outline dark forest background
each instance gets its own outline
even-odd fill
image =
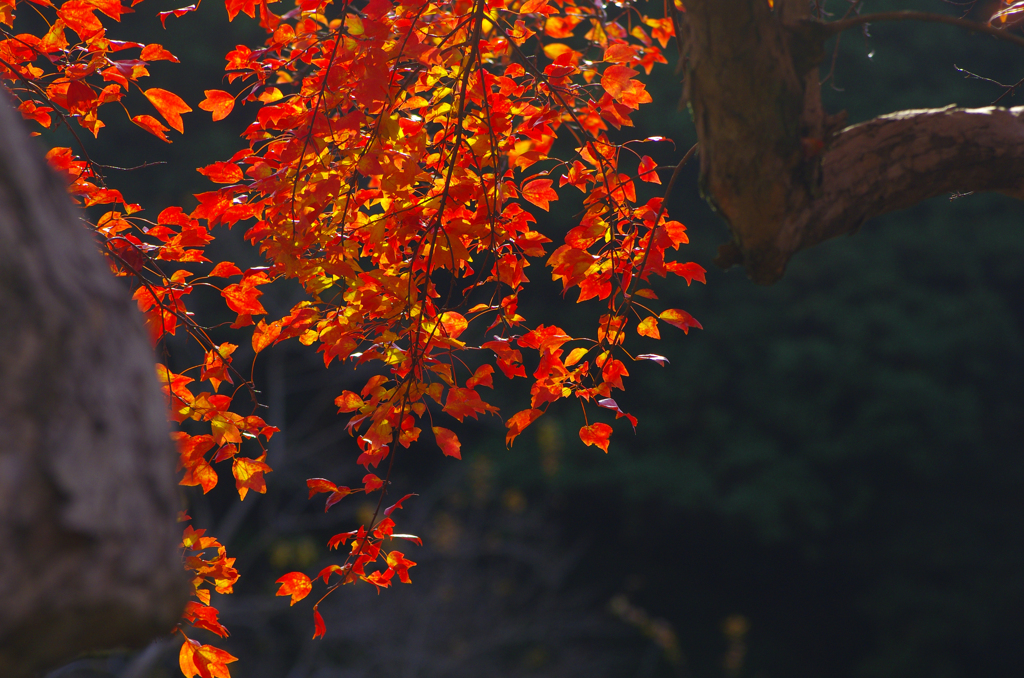
[[[298,568],[313,574],[337,556],[325,543],[370,509],[354,497],[328,512],[306,498],[304,479],[319,476],[358,484],[355,449],[331,400],[367,376],[337,363],[326,371],[319,356],[293,342],[261,355],[256,372],[279,434],[272,442],[268,493],[241,502],[227,480],[207,496],[186,492],[194,524],[224,539],[243,576],[234,594],[215,600],[233,636],[217,643],[241,659],[230,667],[235,678],[536,676],[563,677],[937,678],[1017,676],[1024,661],[1024,391],[1024,206],[996,195],[946,196],[867,224],[857,233],[798,255],[782,283],[757,288],[739,270],[719,271],[710,262],[727,231],[698,195],[696,169],[689,167],[672,199],[671,213],[687,224],[693,242],[680,255],[709,268],[707,286],[670,281],[657,287],[666,307],[686,308],[705,326],[686,337],[668,327],[661,342],[637,338],[635,349],[665,354],[671,365],[635,364],[620,404],[641,419],[636,434],[620,419],[609,455],[579,443],[580,413],[569,405],[547,415],[505,450],[502,423],[494,417],[459,428],[465,460],[444,459],[429,445],[400,452],[395,496],[416,491],[399,525],[424,537],[426,546],[402,549],[417,563],[412,584],[377,593],[368,585],[340,589],[322,605],[328,636],[315,642],[309,600],[292,607],[273,595],[277,576]],[[825,95],[828,110],[847,109],[851,123],[903,108],[1021,102],[993,81],[1012,84],[1024,77],[1024,56],[1014,47],[945,26],[894,24],[843,35]],[[89,149],[94,158],[126,167],[162,159],[168,164],[110,175],[111,183],[155,213],[211,186],[192,169],[231,156],[252,109],[243,108],[215,126],[201,110],[185,117],[186,135],[169,146],[112,119]],[[215,1],[161,29],[154,14],[178,3],[146,0],[112,37],[163,43],[183,64],[153,64],[153,84],[173,89],[195,107],[205,89],[221,87],[223,54],[233,44],[260,40],[260,32],[243,16],[230,25]],[[672,137],[656,159],[673,164],[695,140],[688,113],[677,110],[681,87],[672,67],[661,67],[649,86],[657,101],[639,114],[637,134]],[[170,639],[140,653],[84,658],[50,676],[175,677],[178,641]],[[585,330],[600,307],[564,300],[535,266],[523,316]],[[993,6],[868,0],[864,12],[903,7],[984,17]],[[242,265],[259,263],[236,231],[219,235],[221,253]],[[499,377],[495,382],[510,413],[521,409],[524,394]],[[554,205],[547,226],[554,234],[569,229],[574,209]],[[271,313],[284,312],[296,299],[286,287],[263,297]],[[166,348],[178,369],[201,361],[183,342]],[[850,7],[844,0],[829,0],[825,8],[840,15]]]

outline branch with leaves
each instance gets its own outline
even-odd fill
[[[217,327],[191,313],[186,301],[196,288],[215,289],[235,316],[232,329],[250,328],[254,354],[293,339],[322,353],[326,367],[336,360],[374,367],[360,391],[344,391],[335,401],[355,440],[354,460],[364,475],[355,489],[321,477],[308,480],[310,495],[328,493],[325,511],[349,494],[381,492],[369,522],[329,540],[330,548],[350,545],[349,557],[312,577],[298,571],[281,577],[279,594],[298,603],[321,578],[329,594],[342,584],[408,582],[414,562],[388,545],[396,538],[419,544],[419,537],[395,532],[394,513],[411,494],[383,509],[397,450],[431,440],[448,456],[461,459],[461,441],[446,421],[500,414],[481,389],[495,389],[495,379],[530,379],[530,405],[506,418],[507,445],[560,400],[576,400],[585,412],[580,442],[608,451],[613,428],[600,417],[638,421],[613,400],[634,362],[667,363],[663,356],[627,352],[627,330],[657,340],[661,321],[687,332],[700,324],[684,310],[658,308],[651,275],[704,281],[704,268],[669,256],[687,241],[686,228],[666,215],[665,197],[638,198],[639,184],[661,184],[656,163],[639,149],[665,139],[622,140],[636,110],[652,99],[637,76],[667,61],[662,51],[675,36],[679,8],[622,5],[611,8],[573,0],[297,1],[278,15],[265,0],[226,1],[230,21],[247,14],[267,32],[264,44],[228,51],[223,89],[208,89],[198,107],[222,121],[240,104],[256,109],[234,156],[199,169],[217,187],[195,196],[200,204],[190,212],[169,205],[152,218],[104,181],[103,166],[67,148],[53,148],[47,157],[94,219],[114,274],[129,280],[156,345],[182,329],[202,350],[204,361],[179,372],[157,365],[172,422],[189,424],[174,432],[183,484],[208,492],[220,482],[219,465],[229,461],[239,498],[266,490],[266,443],[277,430],[262,419],[252,379],[231,363],[237,346],[217,339]],[[114,103],[141,129],[169,143],[192,107],[169,89],[142,87],[150,62],[179,60],[160,45],[110,40],[103,24],[133,10],[114,0],[68,0],[59,6],[37,1],[30,9],[47,18],[44,36],[16,32],[14,18],[29,6],[14,1],[1,12],[0,73],[24,117],[44,127],[75,124],[98,136]],[[232,655],[193,638],[190,628],[225,636],[211,593],[230,593],[239,576],[222,543],[189,524],[180,542],[195,597],[183,616],[180,664],[185,677],[227,676]],[[518,313],[528,267],[540,263],[568,293],[600,305],[591,337],[573,337],[556,325],[534,324]],[[240,224],[268,265],[246,269],[205,256],[219,229]],[[558,189],[581,192],[583,208],[576,225],[556,244],[537,227],[536,213],[560,198]],[[286,280],[298,280],[307,295],[285,317],[272,318],[259,300],[263,289]],[[128,112],[136,93],[158,115]],[[159,14],[186,21],[194,6]],[[552,152],[561,135],[572,141],[564,156]],[[325,632],[318,605],[314,605],[314,634]]]

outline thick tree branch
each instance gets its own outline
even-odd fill
[[[1024,198],[1024,108],[944,109],[899,112],[841,130],[844,117],[823,114],[817,82],[824,41],[836,32],[865,21],[863,17],[826,24],[806,18],[806,0],[777,1],[773,12],[764,0],[684,0],[690,29],[687,88],[701,150],[701,187],[705,196],[727,221],[734,238],[720,249],[719,265],[743,264],[754,281],[768,285],[781,277],[790,258],[802,249],[857,228],[867,219],[947,192],[998,191]],[[891,12],[876,19],[934,19],[934,15]],[[951,19],[945,22],[991,33],[996,29]]]
[[[803,209],[789,215],[779,231],[776,246],[781,253],[791,254],[822,241],[857,229],[865,220],[891,211],[909,207],[929,198],[955,192],[996,191],[1019,197],[1024,186],[1024,107],[964,109],[951,106],[943,109],[901,111],[846,128],[834,137],[821,161],[822,174],[821,189]]]

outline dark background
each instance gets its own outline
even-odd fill
[[[1024,499],[1024,392],[1024,239],[1021,204],[998,196],[943,197],[865,225],[861,231],[797,255],[783,281],[770,288],[755,287],[739,270],[719,271],[710,263],[726,229],[696,194],[696,170],[690,166],[672,199],[671,213],[687,224],[693,242],[680,255],[709,268],[707,286],[670,281],[657,286],[665,306],[688,309],[706,328],[686,336],[665,326],[661,343],[638,337],[633,349],[665,354],[671,365],[635,364],[618,403],[641,419],[636,435],[619,419],[608,456],[578,442],[581,415],[568,403],[549,413],[506,450],[497,417],[457,427],[465,460],[443,459],[430,444],[400,452],[394,495],[419,492],[400,514],[400,528],[424,536],[426,546],[401,548],[415,562],[412,586],[399,585],[376,595],[369,585],[340,589],[321,605],[328,637],[312,642],[312,597],[290,609],[273,580],[294,568],[312,574],[340,557],[324,544],[369,509],[356,495],[323,514],[322,500],[306,501],[304,479],[321,476],[351,486],[363,474],[331,400],[367,377],[337,363],[325,371],[319,356],[291,341],[260,357],[256,373],[282,433],[272,442],[268,493],[238,502],[226,466],[221,485],[207,496],[185,491],[196,525],[225,540],[243,576],[232,596],[214,596],[231,638],[196,634],[241,658],[230,667],[235,678],[495,676],[950,678],[1017,676],[1024,661]],[[1005,90],[957,71],[956,67],[1011,85],[1024,76],[1020,52],[1011,46],[941,25],[891,24],[843,35],[833,77],[824,89],[828,110],[848,109],[851,123],[902,108],[989,105]],[[201,110],[185,117],[186,135],[169,147],[111,118],[90,153],[123,167],[163,159],[169,164],[110,177],[113,185],[154,212],[173,203],[191,207],[190,194],[211,188],[192,168],[229,157],[253,109],[242,109],[215,126]],[[193,107],[220,81],[228,40],[253,44],[261,35],[244,16],[227,27],[223,7],[211,1],[162,32],[154,12],[176,6],[146,0],[112,37],[161,42],[182,59],[182,65],[155,64],[152,84],[179,92]],[[653,150],[658,161],[674,163],[695,140],[688,113],[676,111],[681,87],[671,67],[661,67],[648,86],[657,101],[638,115],[636,134],[671,136],[677,145]],[[174,677],[179,640],[158,642],[144,652],[83,659],[52,676]],[[587,329],[600,306],[563,300],[538,265],[522,313],[531,320]],[[865,11],[904,8],[966,13],[970,6],[921,2],[865,2]],[[257,263],[236,232],[219,235],[221,252],[241,265]],[[525,406],[522,392],[495,378],[507,415]],[[554,205],[546,228],[557,235],[570,227],[572,208]],[[297,299],[284,287],[263,297],[271,313],[284,312]],[[168,347],[177,366],[200,361],[185,344]],[[128,104],[134,114],[148,112],[141,96]],[[830,0],[826,9],[842,15],[848,3]]]

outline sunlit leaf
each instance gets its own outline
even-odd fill
[[[161,88],[152,88],[144,91],[145,96],[169,125],[180,133],[184,133],[184,129],[181,114],[192,110],[179,96]]]
[[[276,583],[281,584],[276,596],[291,596],[291,606],[308,596],[312,589],[312,583],[308,576],[300,572],[291,572],[279,578]]]
[[[447,428],[439,427],[432,427],[435,438],[444,455],[456,458],[461,460],[461,444],[456,434]]]
[[[156,136],[167,143],[171,143],[165,133],[170,130],[157,120],[151,116],[147,115],[137,115],[131,118],[132,122]]]
[[[218,121],[227,117],[233,109],[235,102],[234,97],[228,93],[222,90],[204,90],[206,98],[198,104],[200,109],[211,112],[213,121]]]
[[[579,434],[582,441],[588,446],[596,445],[606,453],[608,452],[609,439],[612,433],[612,429],[609,425],[602,423],[595,423],[581,428]]]

